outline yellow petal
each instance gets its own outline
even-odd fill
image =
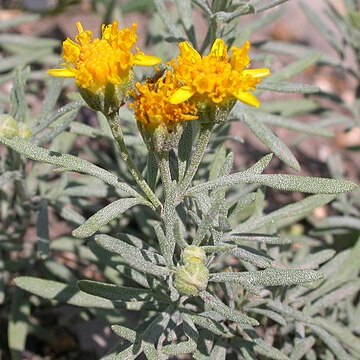
[[[163,61],[159,58],[154,56],[142,54],[136,54],[134,57],[134,63],[135,65],[146,66],[153,66],[158,64],[162,62]]]
[[[250,75],[254,77],[255,78],[263,78],[268,76],[271,74],[269,69],[265,68],[261,68],[259,69],[249,69],[243,70],[243,74],[246,75]]]
[[[225,43],[222,39],[216,39],[212,46],[211,51],[212,52],[210,52],[212,56],[221,58],[226,59],[228,58],[227,49],[227,47]]]
[[[256,108],[260,106],[260,102],[259,101],[255,96],[248,92],[240,91],[236,92],[234,92],[233,95],[240,101],[248,105],[256,107]]]
[[[76,75],[76,71],[71,69],[51,69],[47,71],[48,75],[55,77],[64,78],[74,78]]]
[[[77,21],[79,22],[76,22],[76,26],[79,34],[83,32],[84,32],[83,27],[81,23],[82,22]]]
[[[171,104],[179,104],[184,102],[193,96],[194,92],[195,93],[190,86],[183,86],[174,92],[174,93],[170,98],[169,100]]]
[[[201,55],[194,49],[190,43],[186,42],[181,42],[180,44],[179,42],[179,47],[182,54],[183,55],[187,57],[190,57],[193,63],[201,59]]]

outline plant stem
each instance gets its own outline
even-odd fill
[[[166,197],[169,189],[172,183],[170,168],[169,163],[169,152],[162,152],[156,155],[156,157],[160,172],[165,194],[165,199]]]
[[[145,180],[136,166],[131,156],[125,143],[124,138],[121,127],[118,113],[117,113],[107,116],[107,119],[121,156],[125,162],[131,174],[139,186],[151,202],[156,208],[162,208],[162,204],[151,189]]]
[[[180,195],[179,199],[181,200],[185,194],[186,191],[190,185],[199,167],[204,155],[206,150],[212,133],[213,125],[206,124],[202,124],[200,127],[199,135],[196,149],[191,159],[191,161],[186,173],[180,185]]]

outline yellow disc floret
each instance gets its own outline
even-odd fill
[[[219,106],[226,105],[230,101],[239,100],[251,106],[258,107],[260,103],[255,96],[251,94],[261,79],[269,75],[270,71],[266,68],[260,69],[247,69],[250,63],[250,59],[248,55],[250,48],[250,43],[246,41],[242,48],[232,47],[231,51],[232,55],[229,59],[226,45],[223,40],[217,39],[212,46],[210,54],[202,57],[188,42],[183,42],[179,44],[180,52],[179,56],[173,61],[170,64],[174,70],[175,77],[182,86],[174,93],[170,100],[174,104],[178,104],[193,97],[196,101],[204,103],[212,103]]]
[[[177,124],[186,121],[197,119],[197,109],[196,105],[186,101],[179,104],[174,104],[170,102],[170,99],[175,92],[179,87],[179,85],[172,72],[168,71],[165,76],[159,79],[155,82],[149,81],[143,85],[139,83],[136,84],[137,91],[134,102],[129,106],[134,109],[136,120],[141,123],[148,131],[152,131],[160,126],[164,127],[171,132],[175,128]]]
[[[100,39],[96,38],[94,39],[91,31],[85,31],[80,22],[76,23],[78,34],[73,42],[70,38],[63,42],[63,51],[62,56],[64,60],[63,69],[53,69],[48,71],[49,74],[56,77],[65,77],[75,78],[78,87],[95,93],[99,91],[103,91],[108,84],[117,85],[121,85],[128,82],[132,74],[131,71],[134,65],[152,66],[162,62],[159,58],[152,56],[145,55],[137,49],[135,55],[131,51],[137,40],[136,30],[138,25],[133,24],[131,28],[126,28],[122,30],[118,29],[118,24],[116,21],[107,26],[102,25],[102,35]]]

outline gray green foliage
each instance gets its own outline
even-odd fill
[[[351,197],[345,193],[356,190],[358,185],[343,179],[343,174],[336,171],[336,160],[329,164],[333,179],[287,174],[269,174],[267,168],[274,155],[297,172],[301,165],[284,141],[278,138],[270,127],[282,127],[304,136],[332,137],[333,133],[325,125],[308,125],[288,117],[319,111],[317,103],[308,98],[300,99],[297,107],[289,103],[266,103],[258,111],[235,105],[229,120],[242,122],[272,153],[261,158],[247,170],[233,171],[234,156],[219,140],[228,130],[225,125],[204,129],[194,122],[186,125],[178,148],[165,155],[149,153],[134,131],[131,115],[124,111],[122,144],[117,138],[118,152],[102,116],[98,114],[99,130],[81,123],[76,115],[85,102],[76,100],[54,110],[64,85],[60,80],[46,80],[48,91],[37,119],[30,119],[24,88],[32,73],[25,70],[10,72],[15,79],[9,111],[17,122],[29,124],[32,134],[31,139],[0,137],[8,152],[0,163],[1,204],[0,271],[0,299],[3,303],[11,297],[4,287],[12,269],[23,276],[16,277],[8,330],[8,343],[14,359],[21,359],[28,332],[41,333],[30,320],[31,305],[52,303],[73,305],[105,318],[119,339],[118,345],[102,359],[136,359],[141,353],[149,359],[175,358],[187,354],[197,359],[270,359],[360,358],[359,326],[357,320],[360,316],[359,293],[359,196]],[[140,1],[128,2],[123,9],[156,9],[150,25],[162,24],[154,35],[173,43],[187,38],[202,52],[218,37],[224,38],[229,44],[244,40],[237,36],[241,16],[261,13],[282,4],[287,0],[259,1],[212,0],[176,1],[175,13],[165,0],[156,0],[152,6]],[[295,60],[259,86],[259,90],[311,95],[320,89],[312,85],[291,83],[290,79],[315,63],[335,64],[334,59],[327,59],[312,49],[299,53],[299,49],[283,43],[266,42],[259,47],[265,52],[271,51],[294,55]],[[187,245],[196,245],[207,257],[199,266],[209,272],[208,281],[195,296],[184,295],[174,284],[175,273],[186,266],[182,256]],[[78,259],[94,266],[101,272],[103,281],[79,279],[79,274],[54,260],[53,254],[62,251],[73,253]],[[1,65],[3,72],[37,59],[33,51],[17,54],[25,39],[0,36],[0,44],[15,52],[15,58]],[[302,199],[275,209],[267,206],[266,188],[305,193]],[[73,230],[66,235],[50,241],[49,211]],[[201,11],[209,26],[204,42],[198,45],[192,15],[193,10]],[[97,151],[86,145],[78,157],[75,141],[80,135],[95,143],[104,139],[112,145],[104,151]],[[317,222],[312,215],[314,210],[329,204],[340,213]],[[36,241],[31,248],[25,248],[21,241],[34,218],[36,223]],[[348,19],[341,20],[330,6],[332,17],[351,32],[357,31],[349,25],[350,20],[357,26],[357,11],[352,9]],[[339,234],[349,242],[338,254],[315,236],[322,235],[328,244],[334,244]],[[51,54],[57,43],[44,39],[38,46],[37,57]],[[264,17],[241,31],[247,33],[281,16],[277,14],[269,20]],[[122,162],[126,143],[139,171],[135,173],[130,162]],[[318,27],[340,55],[341,47],[319,22]],[[23,262],[15,262],[9,255],[14,249],[27,251]],[[141,321],[130,326],[127,319],[130,310],[139,312]],[[104,17],[110,19],[116,2],[111,2]],[[314,15],[304,2],[303,7],[310,20],[314,21]],[[12,223],[21,217],[22,221],[18,228],[10,231]],[[301,221],[312,228],[308,235],[303,230]],[[197,287],[198,273],[194,273],[192,285]],[[200,264],[196,255],[189,263]]]

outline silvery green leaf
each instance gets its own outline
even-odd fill
[[[158,315],[154,317],[154,320],[147,326],[146,330],[142,333],[140,338],[141,340],[141,345],[147,358],[155,356],[153,360],[158,360],[158,354],[156,351],[154,344],[157,343],[160,336],[164,331],[167,327],[170,320],[171,316],[174,311],[174,305],[169,305],[165,310]]]
[[[257,333],[253,328],[249,328],[244,330],[247,334],[255,344],[254,349],[255,352],[266,357],[268,357],[275,360],[288,360],[290,359],[279,350],[274,347],[267,344]]]
[[[34,135],[38,134],[40,132],[48,127],[52,124],[58,121],[62,121],[62,119],[67,118],[69,113],[72,114],[76,114],[81,107],[85,105],[85,102],[82,100],[78,101],[75,101],[65,105],[59,109],[56,110],[51,113],[46,113],[43,118],[41,118],[39,123],[36,124],[31,130]],[[47,108],[43,111],[50,111]],[[52,105],[51,102],[48,106]]]
[[[179,29],[175,23],[165,5],[165,4],[164,0],[154,0],[154,3],[156,7],[157,11],[158,14],[165,26],[167,30],[169,35],[177,40],[184,39],[182,32]]]
[[[50,129],[47,130],[47,131],[37,135],[32,141],[35,145],[41,146],[51,141],[59,135],[67,130],[72,122],[74,121],[77,115],[78,111],[79,110],[74,110],[66,113],[61,116],[56,123],[52,125]]]
[[[320,136],[327,137],[333,137],[334,135],[330,130],[324,129],[320,127],[315,124],[307,124],[302,122],[287,118],[276,115],[261,112],[257,111],[256,116],[258,120],[268,125],[284,128],[298,132],[307,134]]]
[[[18,137],[11,139],[7,139],[0,137],[0,141],[14,150],[33,160],[43,162],[57,166],[64,169],[66,171],[73,171],[86,174],[91,175],[100,179],[106,183],[118,188],[123,191],[133,196],[139,196],[139,194],[132,188],[128,185],[119,181],[117,177],[111,173],[83,159],[67,154],[63,154],[36,146],[28,141]]]
[[[198,336],[198,332],[190,316],[183,314],[183,321],[182,325],[184,334],[189,339],[186,341],[182,341],[176,344],[165,345],[162,349],[163,353],[170,356],[179,356],[179,355],[192,353],[196,350],[197,346]]]
[[[187,314],[195,324],[214,333],[215,334],[221,336],[225,336],[230,333],[229,332],[224,325],[210,318],[205,316],[205,315],[186,312]]]
[[[315,52],[315,50],[309,46],[286,42],[280,41],[276,41],[272,40],[264,42],[260,45],[260,49],[273,53],[287,55],[297,58],[309,57],[317,55],[318,61],[322,64],[330,65],[335,66],[341,66],[342,64],[340,60],[336,57],[328,54]]]
[[[172,267],[173,265],[173,261],[172,256],[173,258],[174,244],[166,237],[164,232],[161,226],[158,222],[153,222],[153,227],[157,237],[161,251],[162,255],[163,255],[165,260],[168,267]]]
[[[49,77],[45,80],[46,88],[46,92],[45,97],[43,101],[39,116],[39,123],[46,121],[46,119],[50,114],[52,110],[55,106],[58,99],[59,98],[64,81],[64,79],[60,78]]]
[[[315,339],[313,336],[309,336],[303,339],[300,339],[297,341],[295,346],[290,356],[290,360],[301,360],[312,347],[313,347],[315,343]]]
[[[81,280],[77,282],[77,284],[79,289],[91,295],[99,296],[112,301],[120,301],[124,302],[133,301],[151,301],[152,297],[151,291],[144,289],[138,288],[134,288],[119,286],[114,285],[95,281],[85,280]]]
[[[113,189],[106,185],[101,183],[96,183],[98,184],[81,185],[68,187],[64,189],[61,193],[62,196],[77,197],[84,197],[86,198],[91,197],[95,197],[104,198],[115,195],[114,191],[112,191]]]
[[[249,4],[244,3],[237,7],[237,9],[232,12],[219,11],[215,13],[216,19],[218,22],[223,23],[228,23],[232,21],[238,17],[251,13],[255,11],[253,6]]]
[[[344,53],[344,45],[338,42],[337,37],[334,33],[322,20],[318,12],[316,12],[309,6],[304,2],[300,0],[299,4],[304,13],[307,18],[311,23],[321,34],[326,40],[341,57]]]
[[[228,320],[236,322],[240,324],[251,325],[257,326],[259,324],[258,321],[248,316],[237,311],[232,309],[221,302],[218,298],[213,296],[209,292],[203,291],[199,295],[205,303],[209,307],[223,316]]]
[[[271,113],[275,113],[285,118],[293,116],[312,113],[316,111],[321,109],[321,106],[312,99],[299,99],[295,100],[282,100],[274,101],[266,103],[262,103],[261,108],[262,112]],[[317,121],[317,127],[322,129],[321,121]]]
[[[317,62],[320,58],[321,57],[321,53],[312,53],[286,66],[281,68],[281,70],[279,70],[271,75],[271,80],[272,82],[289,80],[290,79],[296,75],[302,72]]]
[[[111,325],[111,330],[117,335],[132,343],[135,343],[137,335],[136,331],[133,330],[127,327],[120,325]]]
[[[210,277],[209,281],[216,282],[232,282],[241,284],[248,283],[257,286],[261,285],[264,286],[288,286],[298,284],[302,284],[321,280],[323,277],[321,273],[311,270],[285,269],[268,268],[260,271],[232,272],[227,272],[210,274]]]
[[[316,301],[310,305],[306,308],[305,312],[310,315],[314,315],[318,313],[324,309],[329,308],[337,304],[342,300],[351,298],[355,294],[360,290],[360,281],[355,280],[345,284],[337,289],[321,297]]]
[[[113,348],[107,355],[102,356],[100,360],[136,360],[141,351],[140,347],[135,348],[133,344],[129,345],[129,346],[121,344],[120,346],[116,346],[114,350]]]
[[[319,265],[327,261],[333,257],[336,253],[336,251],[332,249],[326,249],[313,254],[308,254],[305,259],[306,260],[297,261],[292,263],[291,266],[294,267],[301,269],[315,269],[319,268]]]
[[[283,12],[281,10],[279,11],[269,12],[264,16],[256,18],[254,17],[251,22],[242,24],[240,33],[236,33],[236,38],[233,45],[237,47],[241,47],[244,42],[250,38],[250,36],[258,30],[272,24],[273,23],[283,16]]]
[[[288,1],[289,0],[270,0],[266,2],[265,2],[261,0],[251,0],[249,4],[251,6],[254,8],[254,12],[257,13],[267,10],[282,4]]]
[[[287,205],[278,210],[272,212],[259,218],[251,219],[237,226],[232,232],[240,232],[249,233],[267,226],[276,224],[276,228],[272,230],[274,231],[279,228],[286,226],[295,222],[303,218],[307,215],[314,209],[318,207],[322,206],[328,203],[334,199],[334,195],[314,195],[306,198],[293,204]]]
[[[190,121],[191,122],[187,122],[182,126],[184,126],[184,130],[179,142],[178,150],[179,168],[179,181],[182,181],[183,178],[187,169],[188,163],[191,157],[192,149],[193,145],[194,131],[194,124]]]
[[[292,168],[297,171],[300,171],[300,166],[298,162],[295,157],[286,145],[276,136],[267,128],[265,124],[259,121],[253,113],[247,111],[243,113],[242,119],[248,128],[254,133],[256,137],[270,149],[279,159]]]
[[[316,229],[322,229],[343,228],[348,228],[358,230],[360,230],[360,221],[358,218],[350,216],[329,216],[322,220],[316,224]]]
[[[139,271],[151,274],[157,276],[165,276],[169,275],[169,271],[167,268],[156,265],[156,263],[163,261],[161,256],[155,253],[149,251],[141,250],[124,242],[120,240],[104,234],[100,235],[96,235],[95,238],[97,244],[103,248],[108,251],[116,254],[120,256],[123,262],[135,269]]]
[[[225,146],[221,145],[217,150],[213,157],[213,158],[210,169],[209,176],[209,180],[213,180],[217,178],[224,163],[226,158],[226,150]]]
[[[307,326],[313,330],[313,331],[327,346],[333,352],[337,359],[342,360],[347,360],[349,359],[349,355],[343,348],[335,337],[330,334],[325,330],[319,326],[312,324],[307,324]]]
[[[306,296],[306,301],[312,301],[322,296],[344,284],[344,282],[356,279],[360,268],[360,264],[358,260],[360,256],[360,242],[358,237],[358,239],[354,246],[348,254],[347,252],[347,258],[343,263],[339,262],[335,272],[318,288]],[[340,260],[344,260],[341,257]],[[335,256],[334,260],[337,258]]]
[[[334,336],[344,344],[348,348],[354,350],[358,354],[360,354],[360,341],[358,337],[354,335],[354,333],[350,330],[348,326],[344,326],[339,324],[339,322],[335,322],[321,317],[315,317],[316,323],[320,327],[324,329]]]
[[[289,238],[282,237],[274,235],[259,234],[253,233],[255,234],[242,234],[230,233],[229,235],[225,234],[221,239],[221,241],[228,242],[233,242],[236,244],[243,245],[243,242],[246,241],[264,243],[271,245],[276,245],[289,244],[293,241]]]
[[[80,225],[84,223],[85,222],[85,218],[71,207],[67,204],[66,205],[60,201],[56,201],[52,206],[63,219],[68,221],[76,225]]]
[[[149,203],[142,198],[124,198],[115,201],[103,208],[93,215],[88,219],[82,225],[75,229],[72,233],[73,237],[82,238],[88,237],[92,235],[102,227],[119,216],[132,207],[136,205],[144,205]]]
[[[206,182],[202,184],[196,185],[188,190],[189,195],[199,192],[210,190],[221,187],[233,186],[240,183],[256,183],[265,186],[271,187],[275,189],[286,191],[292,191],[315,194],[338,194],[348,192],[356,189],[357,185],[351,181],[336,179],[314,177],[290,175],[288,174],[251,174],[247,171],[237,173],[223,176],[215,180]]]
[[[71,286],[60,282],[48,280],[27,276],[21,276],[14,280],[16,286],[24,290],[48,300],[54,300],[59,302],[82,307],[93,308],[114,309],[115,307],[111,301],[95,296],[93,296],[81,291],[75,286]]]
[[[313,318],[294,308],[279,301],[276,301],[268,299],[267,302],[267,306],[271,309],[280,313],[285,317],[288,317],[293,318],[298,321],[303,322],[307,324],[312,324],[315,322]]]
[[[82,135],[87,136],[91,138],[103,137],[108,139],[112,139],[111,135],[108,133],[102,130],[82,123],[76,122],[75,122],[71,124],[70,128],[70,132],[78,135]]]
[[[257,85],[257,89],[261,90],[277,92],[286,93],[294,93],[311,94],[320,92],[320,88],[319,87],[307,84],[293,83],[283,82],[279,82],[265,81]]]
[[[253,313],[262,315],[273,320],[279,324],[283,326],[286,326],[287,324],[286,320],[280,315],[279,314],[275,312],[270,310],[257,308],[252,307],[246,312],[253,312]]]
[[[176,242],[174,234],[174,227],[177,216],[176,215],[176,207],[177,189],[177,185],[176,181],[171,182],[166,190],[166,194],[163,212],[163,217],[165,228],[166,240],[165,245],[166,243],[166,260],[169,267],[173,267],[173,256],[175,248]]]
[[[196,39],[195,35],[193,19],[192,6],[192,1],[190,0],[175,0],[178,9],[178,13],[181,14],[180,19],[183,25],[185,31],[191,43],[195,44],[196,46]]]
[[[16,71],[15,76],[14,83],[10,98],[11,98],[11,115],[19,122],[26,122],[26,113],[28,108],[25,93],[25,84],[30,71],[27,67],[24,71]]]
[[[202,249],[207,253],[213,253],[228,252],[231,250],[235,249],[237,246],[238,245],[226,244],[219,244],[215,245],[209,245],[201,246]]]
[[[147,159],[147,165],[146,172],[147,184],[148,182],[150,188],[154,191],[156,187],[157,178],[158,172],[158,167],[156,159],[154,154],[153,153],[149,153]]]
[[[50,272],[51,276],[56,278],[67,283],[75,283],[76,281],[76,277],[75,277],[70,269],[64,265],[53,260],[47,259],[43,264],[44,268],[49,272]]]
[[[268,258],[267,256],[263,256],[261,252],[251,248],[243,249],[245,248],[236,248],[229,251],[230,255],[231,254],[242,261],[244,261],[254,265],[260,268],[266,268],[270,267],[272,263],[272,259]]]

